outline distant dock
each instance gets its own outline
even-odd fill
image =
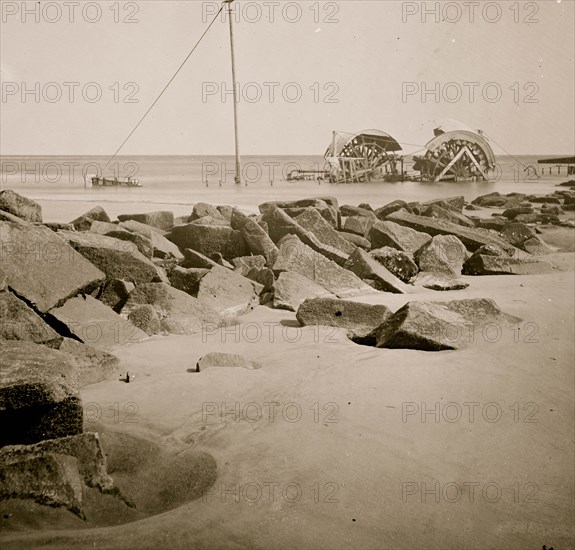
[[[545,168],[548,167],[548,174],[551,175],[553,170],[551,169],[556,168],[556,173],[560,175],[565,171],[566,175],[571,175],[575,174],[575,155],[570,157],[563,157],[546,159],[542,159],[538,160],[538,164],[545,165],[541,167],[541,174],[543,175],[545,172]]]

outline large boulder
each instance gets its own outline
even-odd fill
[[[225,324],[221,315],[198,299],[191,296],[164,283],[147,283],[149,284],[138,285],[131,293],[121,313],[127,316],[135,309],[146,304],[153,306],[160,319],[162,331],[175,334],[189,334],[201,332],[208,326],[221,326]]]
[[[326,258],[302,242],[298,237],[290,235],[281,240],[278,258],[273,267],[273,271],[278,275],[283,271],[295,271],[322,286],[340,298],[350,297],[365,293],[374,293],[373,289],[353,273]]]
[[[33,310],[9,291],[0,291],[0,338],[7,340],[23,340],[46,345],[49,347],[57,349],[64,339]]]
[[[132,243],[139,252],[147,258],[152,258],[154,250],[151,239],[148,238],[136,233],[131,232],[121,228],[118,228],[105,234],[108,236],[120,240]]]
[[[389,220],[400,225],[414,229],[432,236],[452,234],[459,238],[470,251],[474,251],[483,245],[492,243],[498,244],[504,248],[510,248],[509,244],[499,237],[488,231],[483,231],[479,229],[468,228],[451,222],[411,214],[404,212],[397,212],[389,216]]]
[[[171,285],[177,289],[183,291],[192,296],[197,297],[198,292],[201,279],[211,270],[203,268],[184,268],[177,266],[168,273],[168,277]]]
[[[260,212],[265,216],[276,208],[279,208],[289,215],[294,217],[302,213],[307,207],[315,207],[325,219],[336,229],[339,227],[339,208],[337,199],[333,197],[322,197],[320,198],[303,199],[294,201],[281,201],[269,202],[259,205]]]
[[[407,253],[391,247],[384,247],[370,251],[370,256],[378,262],[404,283],[409,283],[417,274],[419,270],[411,255]]]
[[[93,264],[106,274],[106,278],[124,280],[135,284],[151,282],[158,276],[156,267],[149,259],[139,252],[133,243],[124,241],[118,239],[89,232],[79,232],[61,231],[57,234],[65,239],[72,247]]]
[[[108,349],[120,345],[139,342],[146,338],[146,334],[98,300],[89,295],[75,297],[67,301],[64,305],[50,310],[49,314],[68,329],[70,333],[82,342],[99,349]]]
[[[369,231],[368,237],[372,245],[372,249],[376,249],[388,246],[412,254],[418,250],[425,244],[431,240],[431,237],[425,233],[406,227],[402,226],[390,221],[382,221],[374,224]]]
[[[42,210],[40,205],[34,201],[18,194],[11,190],[8,189],[0,191],[0,210],[7,212],[23,220],[30,222],[42,222]]]
[[[76,251],[56,234],[47,228],[40,226],[24,226],[0,221],[0,270],[6,277],[7,286],[24,299],[38,311],[42,313],[65,302],[69,298],[81,292],[89,292],[97,288],[105,278],[105,274]]]
[[[449,198],[434,199],[420,203],[419,208],[423,210],[430,206],[439,206],[442,208],[461,213],[464,207],[465,203],[464,196],[460,195],[461,196],[447,197]]]
[[[242,314],[259,303],[252,282],[238,273],[220,266],[215,266],[205,275],[200,279],[197,299],[202,303],[226,317],[232,317]]]
[[[246,246],[243,238],[240,232],[235,230],[228,226],[218,225],[203,225],[191,223],[190,224],[174,227],[172,232],[170,238],[176,245],[183,249],[191,249],[196,251],[203,255],[211,258],[214,254],[221,254],[223,258],[229,261],[236,257],[246,255]]]
[[[162,326],[160,318],[157,312],[151,304],[144,304],[132,309],[128,315],[128,319],[132,324],[140,329],[150,336],[162,332]]]
[[[414,282],[414,286],[421,286],[428,289],[438,291],[444,291],[461,290],[469,287],[469,284],[462,280],[452,276],[427,272],[420,272]]]
[[[207,216],[209,216],[213,218],[222,220],[227,223],[228,220],[221,213],[217,208],[217,207],[207,203],[200,202],[194,205],[191,216],[189,217],[189,221],[191,222]]]
[[[364,237],[369,234],[370,230],[377,220],[375,217],[355,216],[350,216],[345,219],[343,226],[343,231],[354,234]]]
[[[467,249],[459,239],[452,235],[438,235],[416,252],[415,259],[421,271],[450,276],[457,277],[461,274],[464,263],[468,256]]]
[[[152,242],[153,250],[153,256],[164,259],[170,258],[183,259],[184,256],[176,245],[163,236],[162,232],[152,226],[133,220],[128,220],[118,224],[123,228],[133,233],[135,233],[147,238]]]
[[[249,370],[254,370],[262,367],[259,363],[247,359],[241,355],[235,354],[212,352],[201,357],[198,361],[196,367],[196,372],[201,372],[209,368],[218,367],[224,367],[243,368]]]
[[[445,220],[466,227],[475,227],[475,224],[470,219],[459,212],[452,209],[440,207],[438,204],[434,204],[420,211],[422,216]]]
[[[345,267],[357,275],[358,277],[367,282],[377,290],[395,293],[405,293],[409,290],[406,285],[385,267],[363,250],[358,248],[349,258],[345,265]]]
[[[499,256],[476,253],[470,259],[465,262],[463,269],[464,274],[471,275],[532,275],[549,273],[553,271],[553,266],[546,262],[540,261],[534,258],[519,258],[507,256]]]
[[[375,210],[375,215],[378,219],[383,220],[388,216],[393,213],[399,210],[409,208],[406,202],[402,200],[395,200]]]
[[[111,354],[70,338],[64,338],[59,348],[60,352],[66,354],[76,369],[76,374],[78,378],[78,387],[81,387],[109,379],[116,370],[119,364],[119,359],[115,356]]]
[[[375,344],[375,338],[374,331],[384,323],[392,313],[386,305],[374,305],[329,298],[314,298],[305,300],[297,310],[296,318],[302,326],[316,325],[329,326],[345,329],[350,339],[359,343]]]
[[[257,256],[260,255],[264,257],[267,265],[270,266],[274,263],[278,253],[278,249],[267,233],[253,220],[247,220],[245,224],[242,225],[240,231],[248,251],[252,254]]]
[[[97,299],[107,306],[111,308],[118,313],[125,303],[129,294],[133,289],[135,285],[133,283],[117,279],[108,279],[102,286],[97,296]]]
[[[153,212],[140,214],[126,214],[118,216],[118,220],[121,222],[132,220],[155,227],[164,231],[168,231],[171,230],[174,224],[174,216],[172,211],[157,211]]]
[[[92,223],[95,221],[110,223],[111,221],[108,215],[105,210],[101,206],[97,206],[70,222],[75,229],[79,231],[85,231],[90,230]]]
[[[359,235],[352,233],[348,233],[344,231],[338,231],[339,235],[346,240],[355,246],[369,251],[371,249],[371,245],[370,241]]]
[[[213,266],[218,265],[215,261],[200,253],[192,249],[183,249],[184,260],[180,265],[185,268],[207,269],[211,269]]]
[[[3,365],[0,371],[0,423],[3,427],[0,431],[0,446],[11,444],[29,444],[45,439],[49,439],[81,433],[83,428],[83,411],[78,391],[78,378],[75,365],[66,354],[31,342],[0,340],[0,353]]]
[[[533,229],[523,223],[515,222],[506,226],[501,233],[502,237],[508,241],[511,244],[533,255],[544,255],[552,252],[552,250],[541,240]]]
[[[300,306],[306,299],[317,298],[335,298],[335,295],[307,277],[295,271],[284,271],[279,274],[279,276],[273,285],[273,308],[293,311],[297,311]]]
[[[346,205],[342,205],[340,208],[340,212],[342,216],[347,217],[357,216],[361,217],[365,217],[373,219],[377,218],[373,211],[368,209],[356,206]]]

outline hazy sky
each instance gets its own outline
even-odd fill
[[[323,154],[334,130],[354,131],[376,127],[393,135],[409,154],[430,140],[435,120],[458,119],[490,135],[496,153],[504,152],[496,144],[515,154],[573,154],[575,149],[574,68],[574,4],[572,0],[529,2],[401,2],[382,0],[265,2],[235,2],[241,16],[235,24],[237,67],[242,95],[239,108],[242,154]],[[0,53],[2,86],[0,154],[112,154],[163,88],[206,27],[217,2],[197,1],[78,2],[77,7],[58,2],[9,2],[2,0],[1,46]],[[231,86],[228,22],[219,19],[143,124],[122,150],[123,154],[233,154],[232,95],[221,96],[222,86]],[[34,12],[23,14],[21,5],[40,10],[37,22]]]

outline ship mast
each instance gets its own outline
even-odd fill
[[[228,12],[230,36],[231,54],[232,76],[234,111],[234,124],[235,146],[235,177],[234,179],[236,184],[241,184],[241,165],[239,149],[238,111],[238,105],[237,88],[235,62],[234,41],[233,31],[232,12],[231,5],[234,0],[224,0],[224,3],[228,3]]]

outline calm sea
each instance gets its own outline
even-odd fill
[[[458,195],[463,195],[469,200],[479,195],[495,191],[508,192],[541,193],[552,191],[557,183],[568,179],[564,168],[560,175],[554,166],[550,175],[548,166],[542,175],[536,159],[545,157],[539,156],[497,157],[497,169],[493,180],[488,182],[442,183],[435,184],[412,182],[360,184],[334,184],[312,181],[286,181],[287,174],[293,169],[321,169],[324,165],[323,157],[312,156],[246,156],[242,158],[244,184],[234,185],[234,159],[230,156],[197,157],[181,156],[121,156],[108,166],[108,157],[80,157],[0,156],[0,184],[2,189],[13,189],[48,206],[51,201],[108,204],[116,204],[120,211],[135,211],[139,209],[168,208],[178,212],[187,212],[189,205],[202,201],[220,204],[231,204],[247,210],[256,210],[257,204],[270,200],[284,200],[325,195],[335,195],[341,203],[356,204],[367,202],[376,207],[396,199],[411,201]],[[135,177],[142,183],[143,188],[91,188],[85,186],[85,175]],[[523,170],[527,166],[537,167],[539,172],[536,176]],[[408,159],[404,167],[410,172],[411,164]]]

